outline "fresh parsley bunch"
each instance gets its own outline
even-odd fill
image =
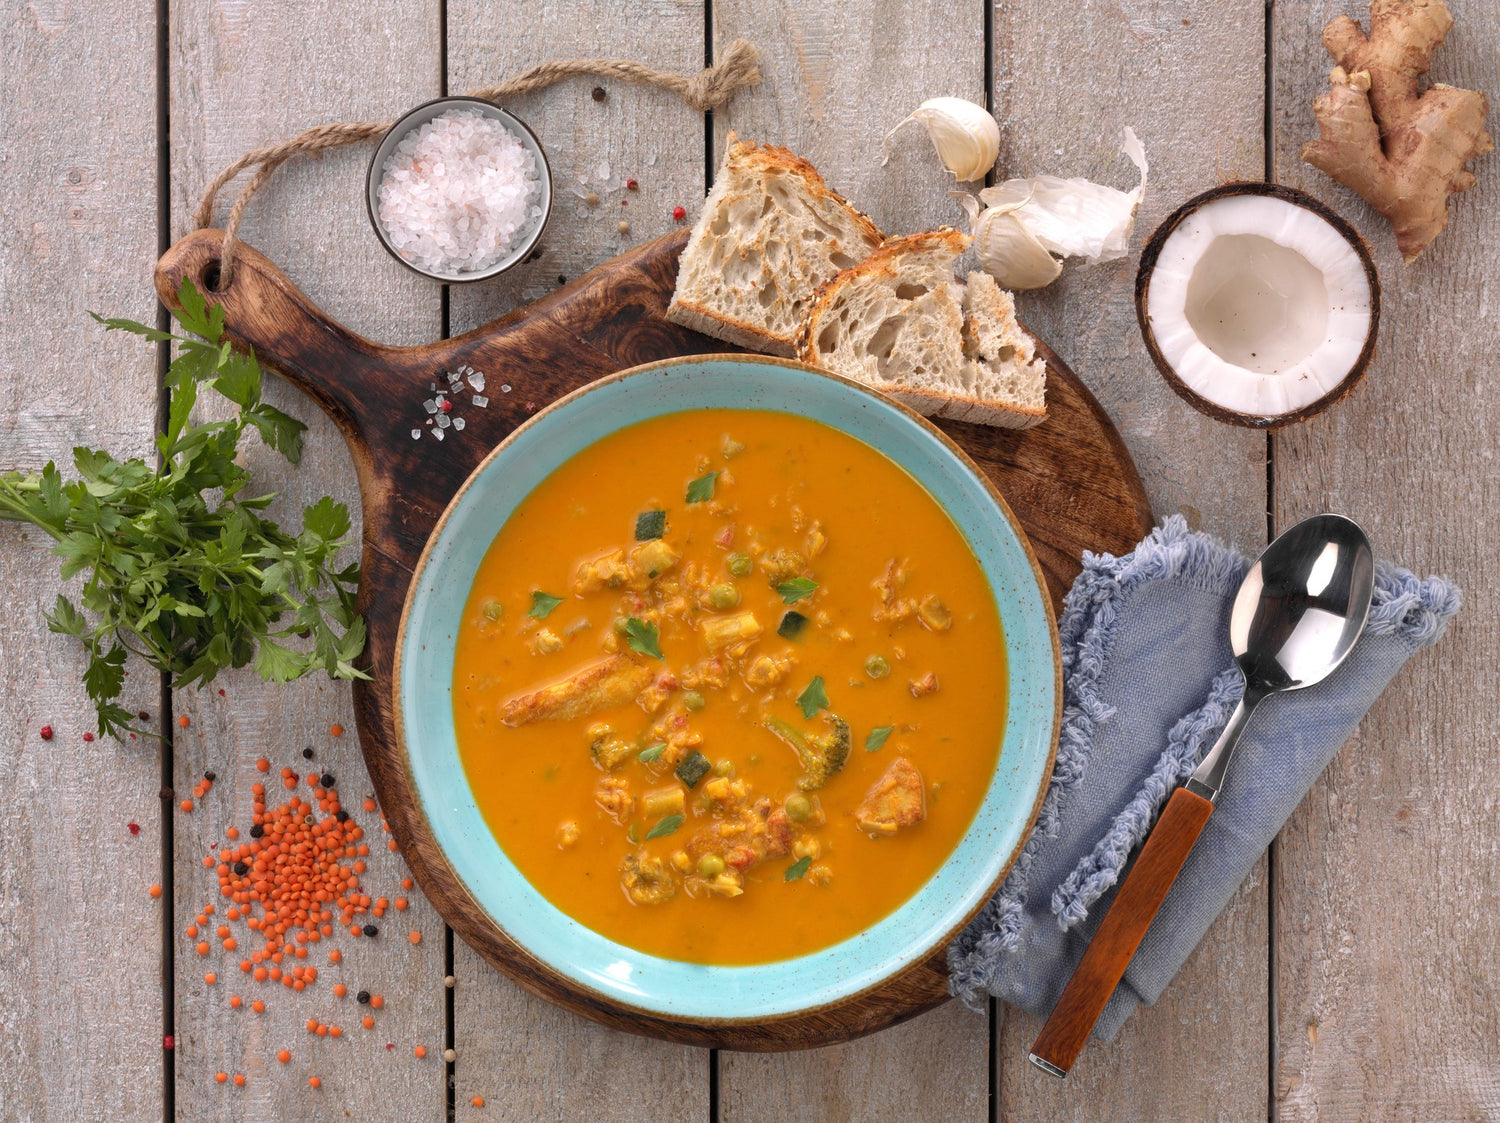
[[[87,448],[74,448],[75,480],[65,480],[52,462],[40,474],[0,473],[0,517],[30,523],[53,537],[64,581],[89,571],[78,605],[62,594],[47,618],[52,631],[80,638],[90,657],[82,680],[97,709],[99,734],[119,735],[135,716],[119,704],[127,653],[134,652],[170,677],[173,688],[210,682],[221,669],[251,663],[266,681],[287,682],[319,669],[338,679],[366,678],[353,664],[365,645],[365,625],[354,609],[359,567],[332,568],[351,524],[347,507],[326,496],[304,509],[302,532],[292,535],[261,514],[276,494],[252,494],[250,472],[235,460],[242,437],[251,429],[295,465],[306,425],[261,401],[262,373],[253,355],[235,352],[223,338],[223,312],[184,280],[176,320],[197,339],[121,319],[94,318],[108,329],[131,332],[153,342],[176,340],[179,351],[165,378],[172,395],[166,430],[156,438],[161,467]],[[191,410],[204,387],[213,389],[239,408],[229,420],[190,424]]]

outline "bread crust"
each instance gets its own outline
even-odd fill
[[[758,144],[750,141],[739,141],[735,133],[729,133],[725,168],[736,162],[759,166],[765,169],[787,171],[803,179],[812,198],[831,201],[849,212],[870,239],[878,243],[884,242],[887,238],[867,214],[857,209],[841,195],[829,187],[813,165],[784,147]]]
[[[708,240],[708,228],[732,195],[746,180],[763,181],[770,175],[790,175],[800,180],[800,190],[814,208],[834,206],[844,213],[865,245],[879,245],[885,237],[871,219],[828,186],[812,164],[784,148],[741,141],[731,132],[716,181],[695,224],[682,258],[687,263]],[[672,323],[754,350],[790,357],[793,353],[793,338],[778,334],[683,293],[679,285],[669,304],[665,316]],[[741,254],[759,253],[759,248],[752,243],[742,247]],[[848,256],[857,256],[860,247],[848,247],[854,251]]]
[[[799,326],[792,342],[796,357],[801,361],[819,365],[819,356],[814,342],[822,316],[829,310],[842,287],[858,280],[886,276],[895,277],[899,274],[898,260],[907,254],[930,249],[949,249],[955,258],[966,250],[971,240],[969,236],[949,227],[941,227],[933,230],[887,239],[865,260],[841,272],[818,288],[811,306]]]
[[[794,340],[795,355],[801,361],[822,367],[822,357],[816,344],[824,316],[832,309],[842,289],[855,282],[899,275],[901,259],[915,252],[946,249],[956,258],[969,246],[970,237],[950,228],[945,227],[887,240],[864,261],[842,272],[820,286],[808,313],[800,324]],[[1045,407],[1033,409],[1018,405],[1005,405],[941,391],[910,387],[880,386],[880,391],[925,415],[1012,429],[1028,429],[1046,419]]]

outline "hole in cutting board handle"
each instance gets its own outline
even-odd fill
[[[222,291],[219,286],[220,278],[220,263],[218,259],[213,259],[206,264],[201,275],[201,281],[206,291],[217,293]]]

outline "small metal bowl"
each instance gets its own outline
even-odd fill
[[[552,178],[545,152],[533,131],[515,115],[493,103],[472,97],[454,96],[435,99],[410,110],[394,123],[381,139],[372,157],[367,174],[367,208],[372,227],[384,248],[404,267],[427,278],[446,283],[467,283],[489,279],[506,271],[526,258],[540,241],[550,218],[553,196]],[[385,165],[399,143],[412,131],[455,107],[477,109],[487,118],[498,121],[515,136],[536,158],[541,178],[541,216],[535,227],[500,260],[482,271],[450,273],[433,272],[419,267],[405,258],[391,243],[380,219],[378,194]]]

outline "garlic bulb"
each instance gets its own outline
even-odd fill
[[[1010,180],[980,192],[978,201],[963,193],[961,201],[969,215],[980,265],[1005,287],[1015,289],[1044,287],[1061,273],[1061,262],[1054,257],[1082,256],[1092,265],[1126,255],[1137,209],[1146,187],[1148,167],[1144,151],[1133,129],[1125,128],[1122,151],[1140,170],[1140,184],[1128,193],[1079,178],[1065,180],[1054,176]]]
[[[989,172],[998,157],[1000,134],[996,119],[981,106],[957,97],[939,97],[925,101],[887,134],[882,143],[882,167],[889,161],[888,142],[897,131],[912,121],[921,121],[926,125],[939,158],[959,182],[969,182],[981,179]]]

